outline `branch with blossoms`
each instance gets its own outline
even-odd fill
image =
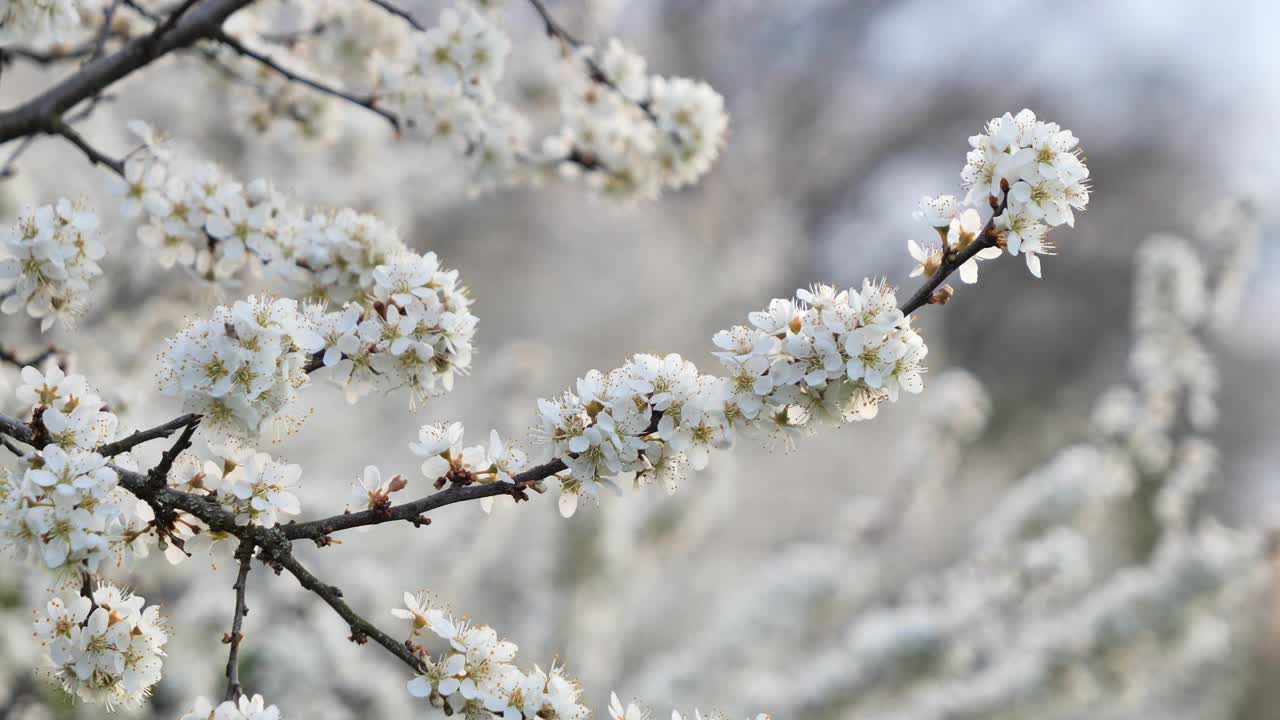
[[[1069,223],[1088,198],[1072,134],[1025,111],[995,119],[974,138],[962,179],[970,191],[964,207],[951,196],[923,199],[918,214],[943,240],[938,251],[910,245],[926,282],[900,305],[894,287],[868,280],[848,291],[821,284],[770,304],[712,339],[726,376],[706,374],[679,355],[636,354],[610,372],[589,371],[570,392],[539,401],[537,430],[522,448],[492,432],[486,445],[464,446],[461,423],[424,425],[410,447],[437,491],[398,505],[391,498],[410,482],[370,466],[353,486],[347,512],[297,523],[302,469],[254,449],[264,432],[300,425],[288,412],[315,372],[330,371],[352,398],[378,387],[403,390],[416,403],[448,390],[469,365],[476,320],[456,271],[443,269],[434,253],[415,254],[383,222],[350,210],[306,212],[262,180],[243,185],[212,164],[192,161],[142,125],[133,126],[143,143],[121,166],[120,195],[125,214],[149,216],[140,234],[212,282],[256,266],[302,303],[288,297],[249,296],[192,323],[168,342],[160,390],[183,401],[188,415],[118,438],[119,420],[82,376],[24,366],[17,398],[30,410],[29,420],[0,416],[0,432],[19,457],[0,485],[0,537],[70,579],[146,556],[154,545],[175,563],[217,545],[234,545],[238,563],[223,705],[199,699],[188,717],[253,717],[278,711],[241,692],[238,665],[251,557],[294,578],[344,619],[354,643],[376,642],[415,672],[406,690],[449,712],[510,717],[585,717],[580,688],[560,668],[521,670],[514,663],[517,648],[491,629],[448,614],[423,594],[409,594],[394,616],[411,622],[405,638],[397,638],[350,607],[339,588],[313,574],[292,552],[295,540],[330,546],[337,531],[392,522],[429,523],[428,512],[477,499],[486,510],[499,495],[519,501],[557,489],[563,515],[624,479],[675,491],[688,466],[698,471],[743,435],[789,446],[816,426],[872,419],[882,403],[923,390],[924,339],[911,325],[914,310],[950,299],[949,276],[976,281],[976,262],[997,248],[1024,255],[1035,273],[1049,227]],[[51,673],[82,700],[136,706],[159,678],[166,632],[155,608],[105,583],[83,594],[58,593],[37,618],[36,633],[48,646]],[[100,275],[96,217],[66,200],[26,212],[4,239],[3,277],[13,286],[3,309],[24,310],[46,323],[74,317],[88,280]],[[178,435],[149,470],[138,469],[133,450]],[[212,444],[206,459],[189,450],[198,431]],[[640,717],[614,698],[609,713],[616,720]],[[437,651],[419,642],[425,629],[447,645]]]
[[[438,24],[428,27],[391,2],[355,0],[328,8],[300,6],[298,24],[282,26],[270,9],[261,10],[249,0],[204,0],[185,3],[173,10],[151,10],[136,1],[124,4],[151,26],[133,35],[112,25],[116,7],[113,3],[84,49],[63,50],[67,57],[90,57],[84,66],[65,81],[0,116],[0,144],[20,139],[25,143],[42,134],[59,135],[82,150],[91,161],[120,173],[119,162],[96,150],[94,144],[71,129],[64,115],[81,103],[92,102],[116,82],[174,52],[192,52],[204,59],[217,74],[254,89],[249,117],[249,125],[263,131],[281,122],[296,124],[307,137],[325,136],[329,99],[379,115],[391,125],[398,139],[406,131],[415,139],[450,143],[469,167],[476,190],[539,181],[551,174],[585,178],[592,188],[608,196],[653,198],[665,189],[678,189],[695,182],[709,170],[723,144],[728,125],[722,98],[704,82],[648,75],[645,61],[612,39],[600,51],[570,36],[538,0],[530,0],[549,33],[565,50],[557,80],[561,114],[561,126],[538,141],[530,137],[529,122],[518,109],[502,101],[497,90],[512,43],[500,25],[499,2],[462,2],[441,12]],[[16,4],[13,26],[49,23],[55,38],[75,28],[75,5],[97,0],[73,0],[49,16],[38,2]],[[48,64],[64,56],[38,48],[21,48],[7,57]],[[116,52],[101,57],[107,39],[123,32],[126,40]]]

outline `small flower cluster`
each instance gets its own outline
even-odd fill
[[[243,695],[236,701],[227,700],[215,706],[211,701],[204,697],[198,697],[190,710],[180,716],[179,720],[280,720],[282,714],[275,705],[266,705],[262,695],[247,696]]]
[[[1033,112],[1025,108],[1015,116],[1009,113],[989,121],[984,132],[969,138],[971,148],[960,177],[968,192],[962,204],[952,195],[922,198],[915,216],[935,229],[941,238],[941,248],[909,241],[909,251],[917,264],[911,275],[932,276],[941,266],[945,256],[961,252],[980,239],[985,227],[982,214],[988,206],[1000,210],[990,222],[992,235],[999,238],[998,246],[985,247],[960,267],[961,280],[969,284],[977,281],[977,259],[993,260],[1000,255],[998,247],[1004,247],[1012,255],[1023,254],[1029,271],[1038,278],[1041,273],[1040,255],[1053,255],[1053,246],[1046,236],[1053,227],[1074,224],[1074,211],[1087,208],[1089,171],[1079,154],[1077,137],[1055,123],[1037,120]]]
[[[663,188],[674,189],[693,184],[710,169],[724,143],[728,125],[723,98],[707,84],[684,78],[669,78],[647,75],[645,59],[625,49],[617,39],[611,39],[601,51],[586,45],[567,55],[561,69],[560,99],[563,122],[560,132],[544,141],[543,152],[548,158],[559,159],[563,173],[584,172],[592,186],[607,195],[654,198]]]
[[[576,390],[553,400],[540,399],[538,435],[542,449],[567,464],[571,475],[561,481],[560,511],[567,517],[575,512],[580,494],[593,497],[618,474],[635,472],[638,480],[659,480],[672,492],[687,463],[697,471],[708,465],[710,450],[728,448],[737,432],[761,434],[789,444],[817,420],[838,423],[873,418],[883,400],[897,401],[900,391],[920,393],[926,345],[897,306],[893,288],[867,280],[859,292],[822,285],[800,290],[793,299],[774,299],[766,310],[749,314],[750,326],[738,326],[715,334],[716,354],[730,374],[726,377],[707,376],[679,355],[634,355],[622,367],[605,374],[594,370],[578,380]]]
[[[438,488],[447,482],[478,483],[513,482],[513,476],[527,467],[529,459],[523,450],[502,440],[496,430],[491,430],[488,445],[462,446],[463,424],[455,422],[450,424],[439,423],[422,426],[419,431],[419,442],[409,444],[410,450],[424,459],[421,469],[424,476],[436,481]],[[492,509],[493,497],[481,498],[481,506],[487,513]]]
[[[22,211],[15,227],[3,231],[0,235],[0,310],[10,315],[24,308],[31,317],[41,319],[41,331],[46,330],[59,320],[68,327],[85,311],[88,301],[89,280],[103,274],[97,262],[105,255],[105,249],[95,236],[99,219],[63,197],[55,204]]]
[[[271,299],[251,296],[230,306],[218,306],[210,319],[195,322],[169,341],[161,383],[161,393],[182,398],[187,411],[202,414],[206,428],[229,436],[254,437],[268,424],[282,420],[281,413],[294,402],[299,388],[309,382],[305,367],[311,354],[323,349],[324,340],[298,310],[296,301],[289,299]]]
[[[36,637],[46,646],[51,671],[68,693],[92,703],[133,708],[141,706],[161,676],[163,648],[169,637],[158,606],[144,607],[145,599],[104,583],[93,591],[91,596],[60,594],[50,599],[42,613],[37,613],[34,625]]]
[[[722,97],[704,82],[647,75],[645,60],[612,39],[600,50],[586,45],[566,49],[556,75],[562,117],[559,129],[543,140],[540,152],[530,151],[530,123],[524,115],[497,95],[512,48],[509,36],[499,22],[496,2],[470,2],[443,9],[435,25],[419,32],[370,3],[295,3],[295,12],[241,12],[232,19],[229,30],[296,72],[317,77],[336,76],[356,95],[377,98],[380,107],[405,120],[405,133],[450,145],[467,165],[473,189],[482,190],[538,180],[554,169],[564,176],[585,176],[591,186],[605,194],[620,197],[649,197],[694,183],[709,170],[725,140],[728,122]],[[246,115],[252,128],[265,131],[285,123],[308,136],[332,135],[332,98],[318,98],[280,76],[249,72],[258,90]],[[248,62],[227,52],[225,60],[232,68]],[[280,46],[278,38],[298,38]]]
[[[57,40],[80,25],[82,14],[91,12],[96,4],[82,0],[6,0],[0,6],[0,44],[8,44],[16,41],[47,40]]]
[[[273,460],[269,454],[249,449],[226,450],[220,478],[208,471],[217,468],[206,468],[206,488],[214,490],[224,508],[236,514],[237,523],[273,527],[280,521],[280,514],[297,515],[301,512],[300,503],[295,493],[300,486],[301,466]],[[220,487],[210,487],[211,482]]]
[[[528,123],[523,116],[497,99],[495,88],[503,76],[511,45],[508,35],[486,14],[469,4],[443,10],[436,25],[412,37],[398,57],[394,57],[377,69],[378,91],[399,114],[420,119],[414,124],[426,140],[446,142],[466,159],[474,188],[483,189],[512,184],[521,178],[521,158],[527,154]]]
[[[93,448],[110,439],[118,424],[115,414],[102,410],[103,402],[88,386],[83,375],[66,375],[56,367],[44,374],[29,366],[22,370],[23,385],[18,389],[19,400],[27,404],[49,441],[42,449],[19,458],[17,471],[6,468],[0,478],[0,540],[23,554],[39,556],[50,569],[63,569],[82,563],[92,571],[110,557],[121,561],[132,555],[146,556],[148,547],[139,541],[151,516],[149,507],[118,486],[117,474]]]
[[[578,702],[582,691],[578,684],[566,675],[562,667],[553,665],[548,673],[537,666],[527,674],[513,664],[518,648],[514,643],[500,639],[494,629],[486,625],[475,625],[432,605],[427,594],[404,594],[405,607],[391,610],[395,617],[411,621],[413,630],[408,643],[426,629],[448,643],[448,649],[436,660],[428,659],[425,672],[406,683],[409,693],[415,697],[428,698],[433,705],[467,717],[483,717],[490,713],[507,719],[554,717],[563,720],[582,720],[589,715],[589,710]]]

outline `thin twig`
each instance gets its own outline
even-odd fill
[[[275,560],[277,563],[295,577],[303,587],[321,597],[348,625],[351,631],[350,639],[359,644],[363,644],[372,639],[416,671],[421,672],[424,668],[423,660],[409,649],[403,641],[398,641],[355,612],[343,599],[343,594],[340,588],[323,582],[304,567],[290,554]]]
[[[909,315],[925,305],[937,302],[934,293],[947,277],[983,250],[997,245],[999,237],[994,228],[995,220],[1007,209],[1008,197],[1008,188],[1002,188],[1003,197],[997,205],[995,198],[991,199],[993,207],[993,214],[979,234],[962,252],[944,254],[941,266],[911,297],[899,307],[904,315]]]
[[[528,488],[540,480],[548,478],[567,469],[564,461],[557,459],[512,476],[513,483],[499,482],[451,487],[416,500],[393,506],[385,510],[374,509],[351,513],[345,513],[310,522],[284,525],[284,535],[291,540],[308,539],[322,543],[325,537],[335,532],[357,527],[363,527],[397,521],[422,522],[423,513],[456,503],[503,495],[524,498]]]
[[[374,96],[359,97],[311,78],[303,76],[281,65],[269,56],[254,50],[219,29],[211,34],[211,38],[224,45],[240,55],[253,60],[288,80],[308,87],[316,91],[345,101],[375,113],[387,120],[398,133],[401,128],[401,121],[397,115],[378,106]]]
[[[263,41],[288,47],[292,47],[303,39],[321,35],[330,27],[330,21],[320,20],[310,27],[291,32],[273,33],[263,33],[258,36]]]
[[[55,358],[63,353],[56,346],[50,345],[46,349],[26,360],[21,359],[11,350],[0,346],[0,362],[9,364],[20,369],[29,366],[38,367],[51,357]]]
[[[105,50],[107,41],[112,31],[112,24],[115,13],[121,3],[121,0],[114,0],[105,8],[103,23],[94,44],[93,50],[85,62],[90,62],[102,56]]]
[[[217,31],[224,20],[254,0],[204,0],[175,20],[171,30],[134,39],[115,52],[88,63],[78,71],[12,109],[0,113],[0,143],[43,132],[51,118],[58,117],[76,105],[100,93],[112,84],[173,51],[184,47]]]
[[[545,6],[543,0],[528,0],[542,20],[545,32],[548,36],[560,40],[569,50],[576,50],[583,45],[582,41],[572,34],[558,22]],[[634,101],[627,97],[592,56],[584,55],[582,59],[588,70],[591,80],[609,88],[628,101],[636,105],[653,123],[657,124],[657,117],[647,101]],[[669,135],[678,146],[684,141],[673,130]]]
[[[233,587],[235,591],[235,604],[231,630],[222,640],[230,646],[225,672],[228,683],[224,701],[237,701],[242,692],[240,682],[238,656],[243,638],[242,625],[244,617],[248,612],[246,600],[247,579],[250,571],[254,547],[252,541],[242,540],[236,551],[235,556],[239,562],[239,567],[236,581]]]
[[[0,179],[6,179],[13,176],[16,172],[15,167],[17,161],[34,143],[38,136],[36,135],[31,135],[22,139],[22,140],[0,168]]]
[[[196,4],[200,0],[185,0],[178,7],[170,12],[162,23],[157,26],[149,36],[153,42],[157,41],[174,28],[177,23],[188,10]]]
[[[168,474],[179,455],[191,446],[193,436],[199,424],[199,416],[195,420],[188,423],[176,442],[167,450],[163,453],[160,462],[148,472],[148,477],[151,484],[156,487],[163,487],[167,485]]]
[[[55,117],[49,119],[46,126],[46,132],[58,135],[66,139],[82,151],[93,165],[101,165],[111,170],[120,176],[124,176],[124,164],[122,160],[109,156],[93,147],[88,141],[60,117]]]
[[[391,3],[386,0],[368,0],[388,12],[405,20],[416,30],[421,32],[426,30],[425,26],[419,22],[408,12]]]
[[[201,416],[197,414],[187,414],[165,423],[149,429],[137,431],[124,438],[98,446],[95,451],[105,457],[111,457],[126,452],[139,445],[155,439],[166,438],[170,436],[179,429],[194,425],[200,421]]]

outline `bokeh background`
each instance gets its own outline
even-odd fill
[[[957,543],[1008,486],[1062,447],[1085,437],[1096,396],[1127,377],[1135,250],[1152,233],[1188,234],[1217,202],[1245,194],[1261,208],[1264,242],[1237,318],[1211,341],[1221,372],[1220,475],[1209,500],[1228,524],[1253,524],[1280,498],[1277,387],[1280,380],[1276,231],[1271,199],[1280,187],[1280,48],[1274,41],[1275,5],[1267,2],[848,2],[813,0],[562,0],[549,5],[581,38],[621,37],[659,72],[705,78],[726,97],[732,131],[719,163],[698,186],[654,201],[619,206],[568,182],[472,197],[449,153],[394,140],[380,120],[336,106],[334,138],[325,142],[246,132],[230,92],[190,58],[167,62],[122,84],[83,129],[108,147],[128,148],[123,122],[143,118],[246,178],[264,176],[311,204],[370,210],[399,227],[412,248],[435,250],[472,291],[481,322],[474,371],[452,393],[411,414],[396,395],[347,405],[335,388],[315,387],[304,398],[315,410],[301,430],[269,450],[303,466],[307,515],[335,511],[364,464],[417,476],[409,442],[422,422],[461,419],[477,443],[493,428],[517,437],[534,421],[535,400],[558,392],[591,367],[607,371],[633,352],[676,352],[712,369],[710,335],[777,297],[817,281],[849,286],[880,275],[909,288],[906,242],[930,232],[910,218],[920,195],[957,191],[968,138],[993,116],[1027,107],[1077,133],[1092,171],[1093,200],[1074,228],[1059,229],[1041,281],[1010,259],[984,265],[978,286],[960,286],[951,305],[921,311],[933,380],[952,367],[971,372],[989,395],[990,420],[937,481],[941,499],[848,566],[845,581],[867,584],[865,607],[893,600],[905,578],[941,568],[956,558]],[[387,621],[403,590],[425,588],[519,643],[524,662],[562,660],[583,680],[592,706],[603,708],[611,688],[656,710],[718,707],[732,716],[773,709],[748,703],[785,679],[792,663],[849,624],[853,614],[786,609],[785,633],[718,646],[724,633],[750,634],[753,620],[728,621],[777,574],[837,561],[822,549],[849,536],[859,498],[891,498],[931,449],[920,428],[938,407],[929,392],[885,408],[877,420],[806,438],[792,454],[743,443],[668,499],[655,488],[604,501],[562,521],[550,497],[483,516],[477,507],[447,507],[426,528],[382,527],[309,557],[367,614]],[[106,175],[62,143],[38,140],[3,186],[6,223],[18,205],[76,196],[99,208],[110,256],[99,298],[77,332],[39,335],[18,315],[3,320],[5,346],[36,349],[51,340],[74,353],[73,367],[123,403],[134,426],[151,426],[176,412],[153,391],[164,340],[216,298],[208,290],[151,262],[105,191]],[[397,689],[405,674],[374,649],[351,646],[338,619],[288,579],[254,573],[246,629],[247,681],[295,717],[402,717],[431,715]],[[176,629],[168,676],[157,690],[156,713],[168,717],[195,694],[220,694],[221,635],[230,612],[231,563],[210,574],[197,560],[170,571],[160,561],[137,571],[132,585],[150,599],[165,599]],[[507,86],[528,108],[554,107],[549,47],[530,7],[512,0],[508,22],[516,47]],[[14,65],[0,77],[0,105],[11,106],[58,75]],[[1270,718],[1264,689],[1238,704],[1238,718]],[[428,19],[441,3],[405,3]],[[859,717],[849,704],[824,711],[831,717]]]

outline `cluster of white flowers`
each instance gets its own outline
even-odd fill
[[[50,42],[60,40],[66,33],[80,26],[82,15],[91,13],[101,3],[84,0],[4,0],[0,5],[0,44],[7,44],[17,41],[31,42],[36,41]]]
[[[324,340],[298,310],[296,300],[272,299],[251,296],[230,306],[218,306],[209,319],[195,322],[169,341],[160,386],[163,394],[183,398],[185,410],[203,415],[205,428],[226,436],[255,437],[270,424],[289,420],[280,414],[293,404],[298,391],[309,379],[305,367],[311,355],[324,348]]]
[[[512,184],[521,178],[521,158],[527,155],[528,124],[524,117],[496,97],[496,84],[501,80],[511,48],[510,39],[490,15],[468,4],[442,10],[437,25],[414,35],[398,54],[376,69],[379,93],[402,116],[415,118],[416,130],[428,140],[445,142],[462,154],[468,165],[473,186],[480,189]]]
[[[560,159],[562,172],[569,174],[585,173],[591,185],[607,195],[654,197],[664,188],[675,189],[694,183],[709,170],[724,143],[728,125],[723,98],[707,84],[684,78],[669,78],[647,75],[645,59],[626,49],[617,39],[611,39],[601,51],[587,45],[578,48],[564,59],[559,87],[563,126],[557,134],[544,140],[542,153],[550,159]]]
[[[618,474],[635,472],[638,480],[658,479],[672,492],[687,462],[696,470],[706,467],[711,449],[727,448],[739,432],[765,435],[788,445],[819,420],[836,424],[875,417],[880,402],[897,399],[900,392],[920,393],[927,345],[898,308],[892,287],[866,280],[860,290],[841,290],[825,285],[798,291],[795,299],[773,299],[767,309],[749,314],[750,326],[738,326],[715,334],[716,354],[730,373],[726,378],[700,374],[695,365],[678,355],[634,355],[625,365],[606,374],[594,370],[578,380],[575,392],[539,402],[539,440],[546,455],[563,459],[571,474],[561,482],[561,511],[567,516],[575,512],[580,494],[593,497]]]
[[[16,468],[4,468],[0,473],[0,539],[19,554],[39,557],[50,569],[66,569],[82,563],[92,571],[113,557],[120,561],[147,554],[148,548],[141,538],[152,515],[149,507],[119,486],[117,475],[94,449],[114,435],[118,422],[115,415],[102,409],[105,405],[80,375],[66,375],[56,367],[43,374],[33,368],[24,367],[18,395],[48,439],[42,450],[19,457]]]
[[[347,91],[370,98],[402,120],[403,132],[452,147],[468,166],[472,187],[480,190],[539,180],[554,169],[565,177],[584,176],[592,187],[609,196],[653,198],[662,190],[691,185],[709,170],[725,140],[728,124],[723,98],[704,82],[647,74],[645,61],[611,38],[601,51],[588,45],[566,48],[555,76],[562,114],[559,128],[542,140],[539,150],[531,149],[529,119],[497,94],[513,46],[498,17],[499,2],[463,2],[441,11],[436,24],[420,32],[371,3],[292,3],[290,13],[273,8],[237,13],[228,30],[297,73],[318,77],[338,76]],[[332,105],[338,101],[316,95],[278,75],[255,72],[249,61],[225,49],[220,57],[224,67],[245,68],[233,82],[257,86],[244,117],[252,128],[263,131],[283,125],[297,128],[305,136],[329,136],[334,134]]]
[[[266,705],[264,698],[260,695],[248,696],[242,695],[235,701],[228,700],[216,705],[204,697],[198,697],[190,710],[180,716],[179,720],[280,720],[282,715],[276,705]]]
[[[936,230],[941,239],[941,247],[909,241],[908,250],[917,264],[912,274],[931,276],[943,265],[944,256],[964,251],[984,229],[984,213],[989,217],[993,205],[1000,211],[991,221],[992,231],[1011,255],[1022,254],[1032,275],[1041,276],[1040,255],[1053,255],[1053,246],[1046,236],[1054,226],[1074,224],[1074,210],[1085,210],[1089,197],[1087,183],[1089,172],[1079,154],[1077,137],[1055,123],[1037,120],[1033,112],[1025,108],[1015,116],[1009,113],[989,121],[984,132],[969,138],[971,147],[960,177],[968,193],[962,203],[951,195],[922,198],[915,216]],[[999,257],[999,247],[986,247],[959,268],[962,281],[976,283],[978,258],[989,260]]]
[[[24,308],[31,317],[41,319],[41,330],[47,330],[57,320],[68,326],[85,311],[88,303],[89,280],[103,273],[97,262],[105,255],[105,249],[96,236],[98,218],[63,197],[56,204],[23,209],[15,226],[0,233],[0,311],[10,315]]]
[[[589,715],[589,710],[578,702],[582,691],[578,684],[566,675],[562,667],[552,665],[549,672],[537,667],[526,673],[513,664],[518,648],[514,643],[500,639],[494,629],[486,625],[475,625],[433,605],[429,595],[404,593],[405,608],[392,609],[392,616],[412,622],[410,642],[425,629],[447,642],[449,647],[436,660],[428,660],[425,672],[406,683],[409,693],[416,697],[428,698],[433,705],[447,708],[448,713],[461,712],[466,717],[480,717],[490,712],[510,720],[521,718],[554,717],[566,720],[582,720]]]
[[[529,458],[521,448],[503,441],[496,430],[491,430],[488,444],[462,447],[463,425],[456,422],[451,424],[439,423],[422,426],[419,431],[419,441],[408,444],[411,451],[425,459],[420,467],[424,476],[437,482],[438,487],[449,481],[472,483],[513,482],[513,476],[527,467]],[[492,509],[493,497],[481,499],[481,506],[487,513]],[[363,487],[368,487],[368,470]],[[370,503],[375,497],[376,493],[370,492]],[[353,493],[358,494],[358,488],[353,488]]]
[[[34,619],[35,636],[46,646],[50,669],[66,691],[87,702],[132,708],[142,705],[154,684],[160,680],[164,644],[168,641],[167,630],[158,606],[144,607],[145,599],[108,584],[102,584],[88,597],[66,593],[55,595]]]
[[[321,351],[320,364],[331,368],[352,399],[376,389],[409,388],[412,404],[451,390],[455,375],[469,371],[476,321],[466,289],[459,284],[457,271],[443,268],[434,252],[419,254],[408,249],[395,230],[373,216],[348,210],[307,214],[261,179],[242,186],[213,164],[186,165],[142,123],[130,124],[147,146],[129,159],[119,186],[126,216],[146,212],[150,221],[137,232],[143,244],[158,248],[160,264],[182,263],[210,281],[227,281],[244,269],[262,270],[282,293],[312,301],[300,309],[293,300],[250,300],[216,310],[212,319],[195,324],[171,343],[166,388],[212,416],[216,426],[229,419],[244,434],[252,434],[287,405],[304,379],[309,354]]]
[[[225,509],[236,514],[237,523],[272,527],[280,521],[280,514],[297,515],[301,512],[299,500],[295,494],[300,486],[301,466],[273,460],[269,454],[247,449],[224,449],[221,468],[212,462],[206,462],[202,469],[202,488],[214,493]]]

